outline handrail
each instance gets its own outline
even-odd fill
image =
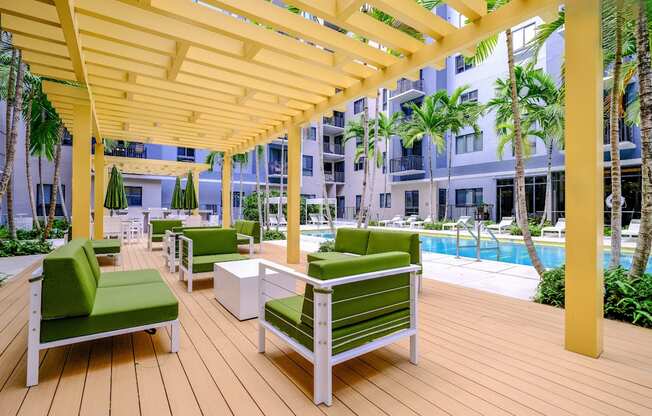
[[[460,258],[460,247],[472,247],[471,245],[463,246],[460,245],[460,230],[462,227],[472,236],[475,241],[476,255],[476,261],[481,261],[481,246],[482,236],[481,236],[483,229],[489,234],[491,238],[496,244],[494,247],[488,247],[484,249],[492,249],[496,250],[497,262],[500,258],[500,242],[491,230],[486,227],[481,221],[476,221],[477,229],[475,235],[472,227],[466,222],[459,221],[456,225],[456,258]]]

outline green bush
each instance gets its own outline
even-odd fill
[[[53,250],[52,244],[48,241],[36,240],[0,240],[0,257],[7,257],[37,254],[46,254]]]
[[[335,242],[334,240],[328,240],[323,242],[322,242],[319,247],[318,252],[334,252]]]
[[[264,232],[263,236],[263,240],[267,241],[276,240],[285,240],[286,238],[285,234],[282,233],[282,232],[271,229],[269,230]]]
[[[379,222],[376,220],[371,220],[368,222],[368,226],[379,226]]]
[[[435,222],[433,223],[424,223],[424,229],[429,230],[442,230],[443,228],[443,222]]]
[[[43,233],[43,229],[39,231],[35,229],[30,230],[16,229],[17,240],[33,240],[42,239]],[[49,238],[52,239],[63,238],[65,234],[68,229],[67,223],[58,222],[55,219],[54,225],[50,233]],[[6,226],[0,226],[0,239],[9,239],[9,232]],[[57,225],[64,228],[56,227]]]
[[[604,314],[606,318],[616,319],[652,329],[652,274],[647,273],[640,277],[634,279],[630,279],[625,268],[619,267],[604,271],[604,283],[605,287],[604,300]],[[565,295],[565,269],[563,266],[545,272],[540,282],[534,300],[539,303],[560,307],[564,307]]]
[[[532,236],[541,236],[541,231],[543,227],[551,226],[551,223],[548,221],[544,222],[543,226],[540,225],[541,218],[529,218],[528,223],[529,229]],[[513,225],[510,230],[510,234],[518,236],[522,235],[522,230],[517,225]]]

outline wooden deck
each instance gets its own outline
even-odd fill
[[[168,337],[164,330],[152,336],[142,333],[48,350],[41,354],[40,384],[32,389],[25,388],[27,282],[25,275],[0,288],[0,415],[8,415],[214,415],[416,415],[608,415],[652,415],[652,331],[610,321],[605,323],[605,352],[599,361],[563,351],[563,312],[553,308],[427,280],[420,305],[420,365],[415,367],[408,362],[407,341],[336,366],[334,373],[334,404],[330,407],[312,405],[312,366],[271,335],[266,355],[256,353],[256,320],[239,322],[213,299],[212,280],[197,281],[195,292],[188,294],[183,284],[164,270],[160,252],[148,253],[143,246],[125,247],[124,269],[158,268],[180,301],[181,347],[179,354],[170,354]],[[263,256],[277,261],[285,257],[283,248],[266,244]]]

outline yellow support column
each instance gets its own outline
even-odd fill
[[[199,189],[199,171],[194,170],[196,171],[193,171],[193,177],[195,193],[197,200],[197,204],[198,208],[194,210],[193,210],[192,214],[194,215],[198,215],[199,205],[200,200]]]
[[[603,320],[603,145],[603,95],[600,0],[576,0],[566,3],[566,29],[565,34],[566,68],[566,275],[565,346],[568,350],[592,357],[600,356],[603,346],[602,324]]]
[[[91,160],[92,118],[91,109],[90,105],[75,104],[73,108],[74,121],[73,134],[73,155],[72,178],[72,228],[73,238],[90,238],[90,226],[91,206],[90,202],[91,186]]]
[[[93,235],[95,239],[103,239],[103,234],[104,200],[105,178],[104,145],[102,139],[97,139],[98,141],[95,146],[94,165],[94,231]]]
[[[291,126],[288,130],[288,163],[287,208],[287,264],[298,264],[300,261],[300,201],[301,176],[301,130],[299,126]]]
[[[231,194],[232,170],[232,160],[231,155],[225,154],[223,158],[222,188],[222,223],[224,228],[229,228],[231,225],[231,209],[232,205]]]

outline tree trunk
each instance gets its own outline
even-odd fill
[[[268,146],[266,143],[264,146],[264,161],[263,165],[266,173],[265,176],[265,188],[264,205],[265,203],[264,212],[264,226],[266,231],[269,231],[269,193],[270,195],[269,179],[268,162],[269,164],[268,151]]]
[[[365,221],[365,228],[368,226],[369,218],[371,214],[373,206],[375,187],[377,166],[377,157],[379,149],[378,144],[379,118],[380,90],[377,90],[377,94],[375,104],[375,114],[374,131],[373,148],[373,152],[370,152],[370,157],[372,161],[370,176],[371,174],[371,182],[370,186],[369,199],[366,210],[367,221]]]
[[[264,217],[262,209],[263,209],[262,204],[261,196],[260,177],[259,152],[260,148],[258,145],[254,150],[254,160],[256,176],[256,195],[258,215],[258,220],[261,227],[263,226],[263,219]]]
[[[365,151],[363,154],[364,159],[363,164],[363,177],[361,202],[357,220],[357,228],[360,228],[364,218],[365,226],[367,221],[365,217],[365,205],[367,189],[367,180],[369,169],[368,157],[366,156],[366,149],[368,149],[369,141],[369,133],[368,118],[369,114],[368,107],[368,99],[364,97],[364,106],[362,118],[363,128],[363,148]]]
[[[59,187],[60,177],[61,151],[62,149],[61,144],[63,132],[63,126],[61,123],[59,127],[58,140],[56,146],[54,158],[54,170],[52,187],[49,210],[46,226],[43,235],[44,240],[48,238],[53,226],[56,211],[57,193]]]
[[[652,74],[649,41],[648,24],[647,16],[645,12],[646,0],[640,0],[639,12],[637,28],[637,48],[639,83],[639,93],[641,118],[642,166],[642,192],[641,221],[639,234],[631,268],[629,274],[632,278],[641,276],[646,270],[652,244]]]
[[[10,132],[12,125],[13,115],[17,110],[15,103],[15,89],[18,85],[15,85],[15,71],[14,60],[12,58],[7,88],[8,94],[6,112],[6,132]],[[6,201],[7,223],[10,239],[17,239],[14,212],[13,189],[13,173],[9,175],[6,193]],[[5,155],[9,152],[10,141],[6,140]]]
[[[622,28],[623,24],[622,7],[622,0],[617,0],[616,5],[615,44],[615,58],[613,73],[613,85],[610,98],[611,102],[610,113],[610,132],[611,180],[611,195],[612,199],[611,214],[611,259],[609,267],[612,268],[617,267],[620,263],[622,220],[622,215],[621,198],[622,192],[619,139],[620,96],[619,92],[622,62]]]
[[[242,209],[244,201],[243,192],[243,174],[244,164],[241,160],[240,164],[239,185],[239,209],[238,216],[241,221],[242,219]]]
[[[16,49],[12,49],[11,66],[9,72],[7,87],[6,121],[5,132],[6,147],[5,152],[5,166],[0,179],[0,203],[3,196],[7,191],[11,184],[11,179],[15,155],[15,149],[17,138],[13,136],[12,122],[14,118],[14,114],[18,114],[15,110],[16,105],[14,100],[17,84],[15,84],[15,68],[19,53]],[[7,201],[7,221],[9,225],[13,224],[12,211],[10,214],[9,201]]]
[[[434,192],[434,181],[432,163],[432,157],[431,140],[422,141],[426,147],[427,158],[429,177],[429,215],[431,219],[433,218]]]
[[[324,169],[323,146],[323,119],[318,122],[318,130],[317,134],[318,146],[318,161],[320,173],[322,180],[322,197],[326,202],[326,218],[330,229],[332,233],[335,233],[335,228],[332,217],[330,209],[330,205],[328,201],[328,197],[326,181],[325,173]],[[333,167],[333,175],[334,173],[334,165]]]
[[[452,143],[452,137],[448,137],[447,166],[448,171],[447,173],[448,177],[447,179],[446,202],[444,219],[448,219],[450,214],[449,209],[451,205],[450,199],[451,189],[452,164],[452,152],[453,148]]]
[[[284,180],[285,152],[285,148],[284,137],[281,140],[281,166],[279,188],[279,198],[277,206],[277,218],[276,231],[279,232],[280,221],[282,214],[282,208],[283,204],[282,202],[283,196]]]
[[[513,39],[511,30],[507,28],[506,35],[508,58],[509,77],[511,88],[511,102],[514,124],[514,138],[515,170],[516,182],[518,190],[517,195],[517,209],[519,213],[518,217],[519,225],[522,231],[523,239],[533,266],[541,277],[545,271],[545,269],[539,258],[533,243],[528,224],[527,209],[525,198],[525,173],[523,157],[523,149],[521,123],[521,118],[518,99],[515,71],[513,43]]]
[[[42,156],[38,155],[38,167],[39,185],[41,204],[41,211],[43,218],[43,223],[45,224],[47,215],[46,210],[43,179],[42,172]]]
[[[61,204],[64,217],[66,221],[70,222],[70,220],[67,209],[65,195],[62,187],[61,180],[58,185],[58,194],[61,199],[62,203],[63,204]]]
[[[33,223],[37,230],[41,230],[40,222],[38,220],[37,208],[36,207],[31,170],[30,158],[31,128],[31,117],[33,93],[32,93],[29,100],[26,117],[25,118],[25,162],[26,178],[28,195]]]
[[[546,187],[544,208],[544,212],[541,219],[540,226],[544,225],[546,221],[552,221],[552,162],[553,142],[551,139],[547,148],[547,164]]]

